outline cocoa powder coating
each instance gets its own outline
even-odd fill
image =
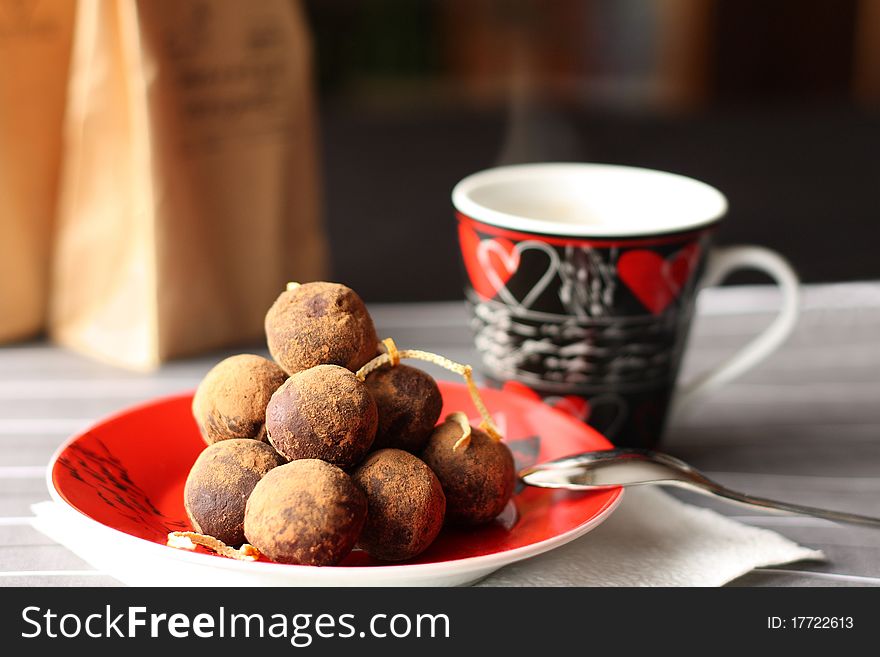
[[[290,375],[321,364],[334,364],[355,371],[378,354],[378,339],[373,322],[362,300],[353,290],[341,284],[322,282],[311,282],[281,293],[266,315],[265,328],[269,350],[276,362]]]
[[[368,509],[367,520],[357,545],[377,560],[398,561],[414,557],[429,547],[442,528],[445,513],[446,501],[440,482],[431,469],[416,456],[400,449],[382,449],[371,454],[353,474],[353,478],[366,494]]]
[[[367,503],[365,495],[347,474],[337,467],[316,459],[301,459],[276,468],[260,480],[248,500],[244,522],[246,539],[261,552],[276,562],[322,566],[335,565],[347,555],[355,545],[367,515]]]
[[[468,448],[452,449],[463,433],[460,425],[454,422],[447,421],[435,429],[421,455],[422,460],[434,471],[441,483],[446,497],[446,517],[450,522],[465,525],[475,525],[493,520],[503,509],[513,494],[516,476],[513,456],[506,444],[494,440],[483,431],[473,428]]]
[[[265,436],[265,415],[266,407],[272,395],[288,377],[278,365],[260,356],[249,354],[241,354],[227,358],[211,369],[199,385],[193,398],[192,409],[193,415],[204,439],[209,444],[226,439],[250,439],[263,440]]]
[[[212,444],[203,450],[192,467],[186,480],[184,492],[184,503],[187,514],[195,530],[214,537],[229,545],[238,546],[245,542],[244,529],[244,519],[246,502],[257,483],[266,473],[286,461],[268,444],[248,439],[229,439]]]
[[[380,369],[370,374],[366,379],[366,384],[377,405],[379,422],[373,450],[390,447],[417,452],[423,448],[440,415],[443,403],[441,393],[434,379],[422,370],[404,365]]]
[[[270,443],[289,460],[302,459],[321,459],[345,469],[351,468],[361,461],[372,445],[376,432],[378,420],[376,404],[366,387],[351,371],[337,365],[320,365],[292,375],[273,395],[266,410],[266,421]]]

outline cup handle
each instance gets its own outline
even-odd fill
[[[799,302],[799,282],[797,276],[787,261],[774,251],[756,246],[736,246],[718,249],[710,253],[701,283],[701,288],[717,285],[733,271],[740,268],[756,269],[767,273],[781,288],[782,300],[778,315],[766,329],[732,356],[707,372],[697,376],[694,380],[679,387],[672,402],[671,415],[677,415],[699,398],[743,374],[768,356],[785,341],[792,331],[797,321]]]

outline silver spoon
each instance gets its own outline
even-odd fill
[[[684,487],[705,494],[718,496],[736,503],[797,514],[813,516],[834,521],[880,527],[880,518],[817,508],[777,501],[748,495],[728,489],[711,480],[687,463],[666,454],[642,449],[621,448],[604,451],[585,452],[524,468],[518,475],[525,484],[539,487],[575,490],[591,490],[622,486],[656,484]]]

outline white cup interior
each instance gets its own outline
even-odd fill
[[[727,200],[717,189],[691,178],[666,172],[624,166],[572,163],[541,163],[494,168],[470,175],[455,186],[452,196],[453,204],[458,211],[479,221],[513,230],[558,235],[591,237],[648,235],[677,232],[704,227],[726,214]]]

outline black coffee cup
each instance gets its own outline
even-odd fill
[[[755,365],[782,343],[796,324],[799,282],[788,263],[776,253],[753,245],[712,249],[713,232],[728,206],[721,192],[692,178],[639,168],[592,164],[546,163],[490,169],[464,178],[453,191],[469,307],[482,371],[490,382],[513,392],[536,397],[591,424],[619,446],[656,447],[669,414]],[[734,356],[681,388],[676,383],[699,289],[719,282],[737,268],[754,268],[768,273],[782,289],[782,305],[776,321]]]

